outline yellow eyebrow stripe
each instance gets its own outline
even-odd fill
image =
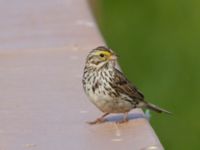
[[[110,52],[106,51],[99,51],[95,53],[96,55],[103,54],[107,56],[110,56],[112,54]]]

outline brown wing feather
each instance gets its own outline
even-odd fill
[[[145,100],[144,102],[144,97],[142,93],[139,91],[138,90],[132,83],[131,85],[131,82],[127,80],[125,76],[118,70],[116,68],[115,72],[116,72],[115,76],[115,80],[113,84],[113,85],[118,92],[120,93],[124,93],[128,95],[130,97],[131,97],[133,102],[136,102],[136,104],[140,104],[138,103],[142,102],[143,106],[154,111],[159,112],[159,113],[164,112],[168,114],[170,114],[172,113],[155,105],[147,102]]]
[[[135,100],[139,100],[143,101],[144,99],[144,98],[143,94],[139,91],[138,90],[131,82],[127,80],[127,79],[119,70],[115,69],[115,79],[113,85],[118,92],[127,94],[127,95]]]

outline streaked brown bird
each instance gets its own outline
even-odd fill
[[[110,49],[103,46],[101,46],[92,50],[87,56],[84,71],[83,77],[82,81],[84,90],[87,95],[92,103],[104,113],[101,117],[93,121],[89,122],[90,124],[94,124],[103,122],[105,117],[111,113],[124,113],[124,119],[120,121],[120,123],[128,121],[128,112],[135,108],[146,108],[154,111],[160,113],[164,112],[170,114],[170,112],[146,101],[145,100],[143,95],[125,76],[125,75],[116,68],[117,58],[116,54]]]

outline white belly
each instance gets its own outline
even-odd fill
[[[113,77],[114,79],[114,74],[112,74],[113,70],[107,70],[106,73],[92,72],[88,72],[84,74],[84,80],[83,85],[85,92],[89,98],[91,102],[103,112],[110,113],[122,113],[130,111],[133,107],[131,103],[127,101],[126,102],[126,97],[122,94],[116,93],[116,92],[108,83]],[[101,79],[103,73],[104,77],[102,78]],[[111,72],[110,74],[108,73]]]
[[[86,93],[87,94],[91,102],[103,112],[110,113],[122,113],[130,111],[132,109],[132,105],[128,102],[118,98],[110,96],[107,92],[104,93],[102,89],[104,87],[100,86],[98,90],[93,91],[92,88],[93,87],[88,87],[89,91],[88,89]],[[104,90],[105,92],[105,89]]]

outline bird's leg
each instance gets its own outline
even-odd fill
[[[123,118],[124,119],[117,122],[118,123],[124,123],[128,122],[128,112],[125,112]]]
[[[93,124],[101,123],[105,121],[105,119],[104,118],[111,113],[107,113],[103,114],[99,119],[98,117],[96,120],[88,122],[88,123],[92,125]]]

